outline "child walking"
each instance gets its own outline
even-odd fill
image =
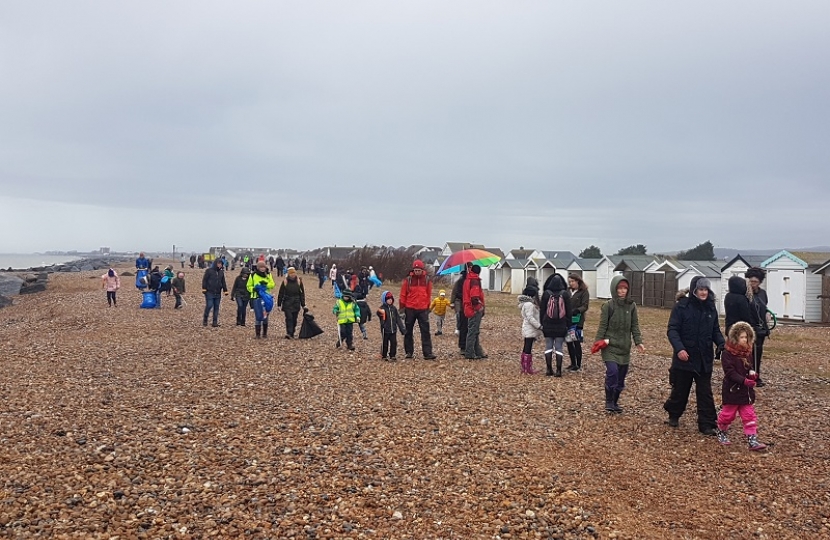
[[[443,334],[443,325],[447,309],[451,303],[449,299],[446,298],[446,292],[440,289],[438,297],[432,300],[429,308],[436,317],[436,326],[437,330],[435,335],[439,336]]]
[[[174,309],[181,309],[182,305],[182,295],[186,292],[185,283],[185,274],[182,272],[178,272],[177,276],[172,280],[172,288],[176,303],[175,304]]]
[[[721,445],[731,445],[728,435],[729,425],[740,415],[750,451],[762,451],[768,447],[757,439],[757,417],[754,409],[755,395],[754,389],[757,383],[756,371],[752,370],[753,362],[752,356],[755,334],[751,326],[745,322],[737,322],[730,328],[726,345],[721,358],[724,375],[722,390],[723,405],[717,420],[718,431],[716,436]]]
[[[524,339],[524,344],[521,356],[521,362],[522,374],[526,374],[530,375],[538,373],[532,366],[532,348],[535,340],[542,337],[542,326],[540,322],[540,315],[538,303],[538,289],[531,287],[526,287],[518,298],[518,306],[522,316],[522,335]]]
[[[336,315],[339,328],[339,338],[336,345],[339,348],[344,340],[349,351],[354,351],[353,340],[353,325],[360,319],[360,309],[353,299],[352,292],[346,288],[341,294],[341,298],[337,300],[332,311]]]
[[[120,289],[121,283],[120,278],[114,269],[110,268],[107,273],[102,276],[102,287],[106,289],[108,306],[111,307],[117,307],[116,296],[117,289]]]
[[[382,340],[381,359],[386,360],[395,361],[397,350],[397,332],[405,333],[405,327],[397,309],[394,304],[394,295],[389,291],[384,291],[381,296],[382,303],[377,312],[380,324],[382,335]]]

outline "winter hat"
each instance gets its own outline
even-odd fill
[[[446,296],[446,294],[445,290],[440,290],[439,292],[439,296]]]
[[[342,298],[348,298],[353,299],[353,294],[351,290],[347,289],[343,289],[341,293]]]
[[[702,277],[697,280],[692,291],[694,293],[701,289],[706,289],[711,291],[711,282],[706,277]]]
[[[424,270],[425,267],[423,261],[419,260],[414,260],[412,268],[415,269],[419,269]]]
[[[475,264],[471,267],[470,271],[474,274],[479,275],[481,270],[481,268],[479,265]]]
[[[381,300],[384,305],[390,298],[394,301],[394,297],[391,291],[384,291],[381,296]]]
[[[111,277],[115,277],[115,270],[112,268],[111,267],[108,271],[108,276]]]
[[[287,270],[287,274],[290,276],[292,276],[296,274],[296,269],[293,267],[289,267]]]
[[[246,275],[250,275],[251,271],[248,267],[247,268],[246,266],[241,269],[241,274]]]

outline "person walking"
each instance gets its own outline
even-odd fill
[[[725,333],[728,335],[732,326],[738,322],[743,322],[747,323],[754,328],[758,325],[757,317],[753,306],[751,302],[746,279],[740,276],[734,275],[728,279],[728,291],[724,298],[725,322]]]
[[[455,332],[458,336],[458,346],[462,357],[465,353],[466,349],[466,340],[468,328],[468,321],[464,314],[463,305],[463,288],[468,273],[468,269],[465,265],[465,269],[460,272],[460,276],[453,286],[451,294],[451,302],[450,306],[455,311],[456,317],[456,330]]]
[[[420,260],[415,260],[408,277],[403,280],[399,297],[399,305],[404,314],[405,326],[404,347],[407,359],[412,359],[414,352],[414,326],[417,321],[420,330],[423,359],[428,360],[433,360],[437,358],[433,353],[429,323],[429,307],[432,291],[432,282],[426,273],[424,263]]]
[[[263,339],[267,338],[268,328],[268,318],[271,310],[265,306],[264,301],[257,287],[259,286],[264,287],[268,294],[272,294],[275,287],[275,282],[271,274],[265,261],[258,261],[256,265],[256,269],[248,278],[246,286],[255,315],[255,339]]]
[[[299,311],[306,306],[305,297],[304,285],[294,266],[287,268],[286,276],[281,283],[278,294],[277,305],[284,312],[285,318],[286,331],[285,338],[294,340]]]
[[[108,307],[117,307],[116,293],[121,288],[121,283],[120,278],[114,268],[109,268],[108,272],[102,276],[102,288],[106,290],[106,294]]]
[[[339,287],[337,283],[338,276],[338,272],[336,264],[332,264],[331,268],[329,272],[329,279],[332,284],[333,291]]]
[[[540,308],[540,320],[545,341],[546,376],[561,377],[564,356],[563,347],[572,316],[571,311],[571,298],[564,279],[561,275],[555,273],[546,280]],[[554,354],[556,362],[556,371],[554,372],[552,367]]]
[[[488,358],[483,349],[480,343],[480,332],[481,322],[485,314],[485,302],[484,293],[481,284],[480,274],[481,268],[479,265],[473,265],[470,269],[464,284],[463,293],[463,307],[465,316],[468,321],[468,327],[465,354],[465,358],[472,360],[483,359]]]
[[[667,335],[674,351],[671,369],[672,390],[663,407],[668,414],[667,424],[674,428],[678,427],[680,418],[685,411],[693,382],[696,393],[698,429],[702,434],[717,435],[716,411],[711,386],[711,380],[715,355],[719,357],[725,343],[719,324],[718,314],[708,278],[696,277],[692,279],[688,295],[682,297],[676,302],[669,319]]]
[[[247,310],[250,303],[251,295],[247,287],[247,283],[251,273],[250,269],[243,267],[238,275],[235,279],[231,291],[231,300],[236,302],[237,308],[236,326],[246,326],[246,322]]]
[[[175,304],[174,309],[182,309],[182,295],[184,295],[186,291],[185,274],[180,271],[177,275],[172,281],[172,289],[175,299]]]
[[[618,402],[620,396],[625,387],[625,383],[630,363],[632,338],[640,354],[645,352],[639,322],[636,304],[630,297],[630,286],[626,277],[618,275],[611,279],[610,290],[613,298],[602,305],[596,338],[591,350],[592,355],[600,351],[606,367],[605,380],[605,410],[612,413],[622,413],[623,411]]]
[[[719,443],[723,445],[731,444],[728,434],[729,427],[736,417],[740,415],[750,451],[762,451],[768,446],[758,441],[757,434],[757,417],[754,407],[755,399],[756,373],[753,369],[753,350],[754,332],[748,322],[738,321],[730,327],[725,348],[722,354],[721,363],[724,374],[722,386],[722,407],[717,419],[717,435]]]
[[[300,263],[300,266],[302,270],[302,273],[305,274],[307,273],[307,261],[305,257],[303,257]]]
[[[749,290],[751,294],[751,303],[753,314],[754,329],[755,333],[754,356],[754,369],[757,375],[757,387],[764,387],[766,384],[761,375],[762,372],[761,367],[764,349],[765,340],[770,334],[768,304],[768,296],[766,290],[761,287],[766,275],[766,270],[756,267],[747,270],[745,274],[749,285]]]
[[[443,327],[447,309],[450,304],[450,300],[446,298],[446,293],[444,290],[440,290],[438,296],[434,299],[432,301],[429,307],[430,311],[434,314],[436,322],[436,330],[435,335],[440,337],[443,333]]]
[[[323,286],[326,279],[326,274],[324,265],[314,265],[314,271],[317,275],[318,279],[318,289],[322,289]]]
[[[360,309],[353,300],[352,292],[346,288],[341,294],[341,298],[337,299],[332,311],[337,317],[339,336],[336,347],[340,347],[342,342],[345,342],[348,350],[352,351],[356,350],[353,344],[353,325],[360,319]]]
[[[589,308],[590,296],[588,289],[581,277],[575,274],[570,274],[568,278],[569,290],[571,297],[570,305],[571,307],[571,315],[569,333],[570,339],[566,339],[567,347],[571,363],[567,369],[570,371],[578,371],[582,369],[582,361],[583,355],[582,344],[584,340],[584,330],[585,316]]]
[[[219,311],[221,298],[222,294],[228,295],[228,289],[226,283],[223,266],[221,259],[217,258],[209,268],[205,270],[202,282],[202,291],[205,297],[206,304],[203,316],[202,326],[207,326],[208,322],[208,318],[212,310],[212,327],[219,327]]]

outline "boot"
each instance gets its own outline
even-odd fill
[[[580,371],[582,368],[582,355],[580,352],[577,356],[576,361],[576,371]]]
[[[546,376],[553,376],[554,374],[552,367],[552,359],[553,353],[551,352],[545,352],[546,370]]]
[[[622,413],[623,409],[619,406],[618,401],[622,390],[616,389],[612,391],[612,403],[614,408],[613,412],[618,413]]]
[[[577,363],[575,356],[570,356],[570,364],[567,368],[568,371],[576,371],[578,370]]]
[[[268,326],[268,321],[263,321],[262,326],[262,337],[263,339],[267,338]]]
[[[613,390],[605,387],[605,410],[612,413],[615,412],[615,407],[613,401]]]
[[[730,439],[729,439],[727,430],[722,430],[718,429],[717,438],[718,442],[722,445],[730,445],[731,443]]]
[[[767,445],[758,441],[757,434],[753,434],[747,436],[748,445],[750,450],[755,451],[762,451],[766,449]]]
[[[527,354],[525,353],[521,353],[521,373],[524,374],[528,374],[527,358]]]
[[[255,339],[260,339],[261,335],[261,327],[262,326],[258,325],[256,326],[255,327]]]
[[[532,353],[529,353],[526,355],[527,359],[527,373],[531,375],[534,375],[538,373],[538,370],[534,370],[533,368],[532,359]]]
[[[557,351],[555,352],[556,356],[556,372],[554,376],[557,377],[561,377],[562,375],[562,366],[564,355]]]
[[[207,317],[204,317],[203,319],[202,326],[207,327],[208,325],[208,321]]]

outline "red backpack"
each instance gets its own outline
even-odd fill
[[[554,319],[564,319],[566,315],[566,310],[563,296],[561,293],[551,292],[549,298],[546,311],[547,318]]]

